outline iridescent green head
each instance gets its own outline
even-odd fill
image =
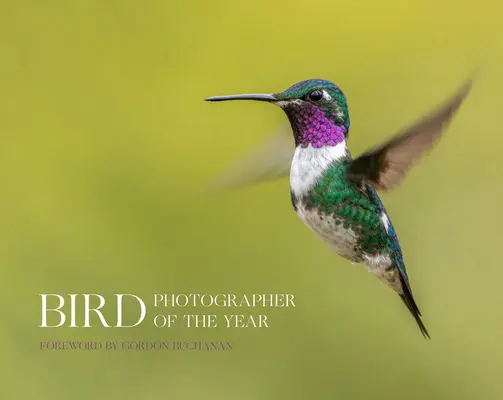
[[[290,121],[297,146],[306,147],[310,145],[314,147],[333,146],[344,141],[348,134],[350,125],[350,121],[346,97],[338,87],[330,81],[317,79],[312,79],[297,83],[284,91],[276,94],[251,94],[227,96],[218,96],[207,98],[206,101],[247,100],[254,100],[270,102],[280,106],[286,113]]]

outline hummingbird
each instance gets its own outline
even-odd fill
[[[271,171],[274,176],[282,176],[282,167],[289,163],[290,189],[291,204],[302,221],[340,256],[355,264],[362,264],[366,269],[396,292],[414,318],[423,336],[430,340],[430,335],[421,318],[421,313],[414,298],[405,265],[403,254],[397,235],[387,211],[377,192],[388,191],[401,183],[410,167],[436,143],[469,93],[472,85],[472,79],[467,80],[453,95],[429,113],[400,131],[384,143],[374,147],[354,159],[347,145],[350,123],[349,111],[346,97],[340,88],[329,80],[312,79],[299,82],[281,92],[273,94],[244,94],[208,97],[206,101],[252,100],[270,103],[280,107],[285,113],[290,123],[294,145],[290,157],[284,158],[282,148],[288,148],[283,134],[270,147],[272,154],[277,150],[281,166],[273,163],[261,169],[262,179]],[[253,176],[246,179],[253,181]]]

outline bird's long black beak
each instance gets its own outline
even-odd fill
[[[217,102],[217,101],[240,100],[253,100],[258,101],[273,102],[278,100],[274,95],[268,94],[241,94],[237,95],[219,96],[214,96],[206,98],[205,101]]]

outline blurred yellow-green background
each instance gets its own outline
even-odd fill
[[[501,104],[503,61],[501,21],[503,6],[498,1],[297,1],[167,0],[2,1],[0,7],[0,248],[2,297],[0,397],[7,399],[312,399],[503,399],[503,316],[501,248],[503,218],[501,172]],[[277,92],[300,80],[317,77],[336,81],[348,97],[352,122],[350,145],[354,155],[383,139],[448,96],[477,67],[481,73],[473,91],[436,151],[413,170],[398,191],[382,196],[398,231],[415,294],[433,339],[426,342],[398,298],[363,269],[342,260],[309,232],[291,209],[287,179],[216,196],[204,194],[204,186],[230,162],[286,121],[280,110],[263,103],[206,104],[201,99],[210,95],[246,92]],[[135,329],[40,329],[40,293],[135,293],[148,300],[153,293],[294,293],[297,308],[268,311],[270,328],[252,330],[155,329],[148,322]],[[229,340],[235,348],[228,352],[75,352],[39,351],[40,340]]]

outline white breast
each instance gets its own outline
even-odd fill
[[[325,146],[321,148],[315,148],[310,145],[307,148],[297,147],[294,154],[290,172],[290,182],[291,190],[297,198],[307,194],[331,163],[346,156],[347,150],[345,140],[335,146]]]

